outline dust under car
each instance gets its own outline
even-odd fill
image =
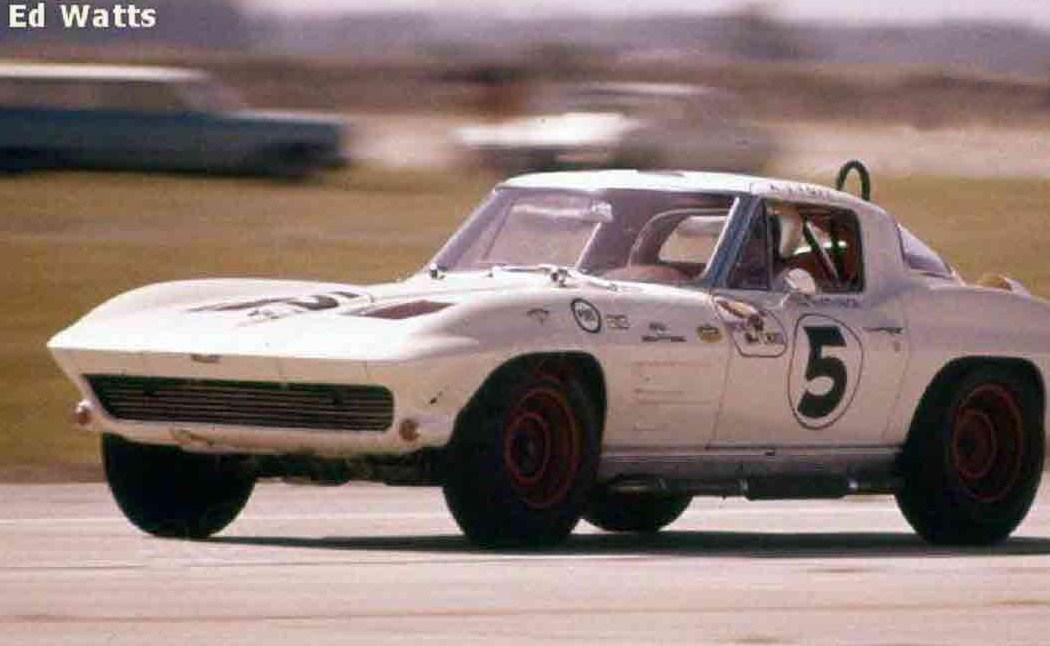
[[[284,478],[328,484],[360,480],[442,487],[450,512],[470,540],[483,545],[551,545],[566,538],[581,518],[608,531],[653,532],[675,520],[697,494],[768,499],[835,498],[853,494],[894,494],[907,520],[925,540],[945,544],[989,544],[1006,538],[1026,516],[1040,481],[1044,454],[1045,374],[1050,366],[1050,307],[1007,278],[968,284],[943,260],[880,207],[822,186],[737,175],[675,172],[589,171],[526,175],[499,184],[424,270],[404,281],[374,286],[250,279],[199,280],[151,285],[114,297],[53,338],[48,347],[84,396],[75,413],[80,427],[100,434],[106,476],[117,503],[132,523],[150,534],[197,538],[219,532],[238,515],[259,478]]]

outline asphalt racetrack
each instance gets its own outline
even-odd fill
[[[930,549],[913,536],[890,498],[774,503],[698,499],[667,532],[651,538],[600,533],[583,522],[566,546],[546,553],[482,552],[471,547],[458,533],[437,490],[354,486],[327,489],[261,484],[242,516],[218,538],[198,543],[153,539],[140,534],[120,516],[103,485],[6,485],[0,488],[0,644],[368,644],[578,642],[622,643],[865,644],[1044,644],[1050,642],[1050,495],[1043,495],[1019,534],[1005,545],[989,550]]]

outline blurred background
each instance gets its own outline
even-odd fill
[[[43,349],[49,336],[107,297],[148,282],[207,276],[275,276],[366,282],[396,279],[420,267],[499,177],[528,170],[612,166],[731,170],[829,183],[846,159],[862,158],[874,174],[874,198],[945,255],[969,279],[991,270],[1018,278],[1037,294],[1050,295],[1046,215],[1050,185],[1050,6],[1043,1],[984,2],[884,0],[880,3],[798,0],[779,2],[652,0],[646,3],[503,0],[485,3],[427,0],[151,0],[138,6],[157,10],[154,29],[64,30],[55,14],[43,30],[0,29],[0,292],[8,311],[0,319],[0,480],[60,480],[98,477],[94,440],[71,429],[69,414],[76,397]]]

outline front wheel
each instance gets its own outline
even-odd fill
[[[620,532],[655,533],[676,520],[682,515],[691,502],[692,496],[685,494],[662,494],[645,492],[633,493],[617,493],[604,488],[599,488],[592,497],[584,517],[588,522],[605,531]]]
[[[903,458],[904,486],[897,496],[897,502],[906,518],[919,535],[931,543],[954,545],[992,545],[1007,538],[1025,517],[1034,499],[1041,477],[1044,458],[1044,438],[1042,414],[1035,385],[1013,373],[995,366],[973,370],[961,380],[947,404],[925,411],[907,444]]]
[[[530,373],[523,367],[510,367],[487,383],[461,416],[449,452],[449,465],[443,490],[448,507],[461,529],[472,542],[484,546],[549,546],[563,541],[572,531],[583,513],[597,470],[599,447],[599,422],[594,407],[581,386],[569,376],[562,379]]]
[[[102,437],[102,456],[107,482],[117,504],[128,519],[143,532],[162,537],[199,539],[205,538],[223,529],[236,518],[247,502],[254,487],[255,477],[242,469],[238,457],[190,454],[174,447],[139,444],[108,433]]]

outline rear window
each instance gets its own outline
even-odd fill
[[[952,277],[952,271],[949,265],[935,252],[903,226],[899,226],[903,257],[907,266],[913,270],[932,275],[948,277]]]

